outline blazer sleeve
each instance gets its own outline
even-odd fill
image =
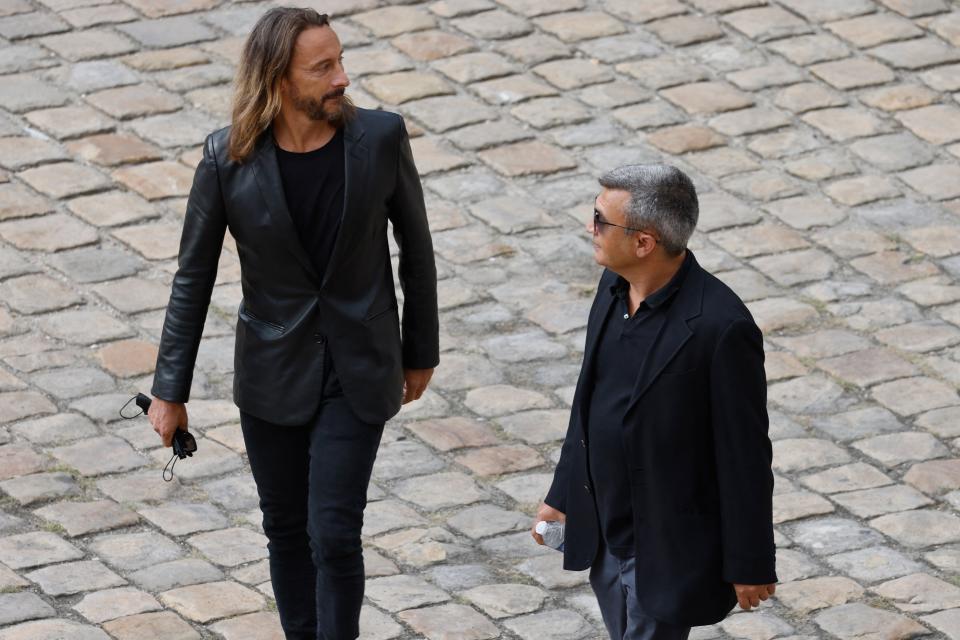
[[[152,391],[153,396],[172,402],[186,402],[189,397],[195,363],[213,287],[215,283],[218,263],[227,225],[212,139],[208,136],[204,145],[202,158],[197,167],[187,204],[178,257],[178,268],[173,280],[172,288],[163,326]]]
[[[403,367],[414,369],[434,368],[439,362],[439,330],[436,269],[433,248],[419,176],[414,161],[405,124],[401,118],[399,122],[399,144],[395,187],[388,204],[388,214],[399,249],[399,278],[404,297],[403,316],[401,324]]]
[[[561,449],[560,458],[556,467],[551,485],[544,500],[545,504],[565,514],[567,510],[566,503],[570,467],[573,457],[572,449],[575,437],[573,424],[575,413],[571,412],[571,417],[565,439]],[[574,401],[574,411],[578,405]]]
[[[772,448],[768,435],[769,424],[766,406],[766,385],[762,336],[758,327],[750,319],[739,319],[730,324],[721,336],[712,358],[711,369],[711,392],[712,425],[720,502],[723,565],[722,576],[724,581],[736,584],[767,584],[776,582],[772,516],[773,475],[771,470]]]

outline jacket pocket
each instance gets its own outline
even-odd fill
[[[248,311],[244,306],[240,311],[241,316],[245,316],[250,320],[256,323],[263,325],[280,333],[285,332],[285,327],[281,324],[261,319]]]
[[[398,305],[394,303],[384,309],[380,310],[368,315],[364,320],[365,323],[369,323],[390,312],[398,309]]]

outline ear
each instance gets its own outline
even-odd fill
[[[656,248],[657,243],[651,235],[641,232],[634,235],[635,249],[635,253],[638,258],[644,258],[650,255]]]

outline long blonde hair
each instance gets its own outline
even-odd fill
[[[252,153],[258,137],[281,111],[280,82],[286,73],[293,54],[296,40],[305,28],[329,26],[329,16],[308,8],[277,7],[269,10],[257,21],[244,45],[236,77],[232,113],[232,125],[229,142],[229,158],[241,163]]]

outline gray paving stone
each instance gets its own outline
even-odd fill
[[[922,377],[901,379],[883,384],[873,388],[872,395],[878,402],[900,414],[906,416],[947,406],[957,405],[957,393],[955,389],[948,385],[935,379]],[[903,395],[906,391],[914,395]]]
[[[920,624],[906,617],[871,607],[861,603],[854,603],[833,607],[816,616],[815,620],[821,628],[842,639],[863,637],[873,634],[880,634],[893,638],[907,638],[926,634],[927,630]]]
[[[869,583],[896,578],[923,570],[923,565],[912,560],[898,551],[886,546],[878,546],[834,555],[826,559],[829,565],[858,581]]]
[[[533,586],[520,584],[501,584],[479,586],[464,592],[460,594],[493,618],[499,619],[535,611],[540,608],[547,595],[542,589]]]
[[[203,484],[202,487],[207,497],[213,502],[228,510],[246,510],[257,508],[259,504],[259,497],[252,476],[229,476],[225,478],[211,481]]]
[[[952,542],[960,538],[960,519],[948,513],[928,509],[908,511],[885,515],[874,519],[869,524],[897,541],[902,545],[912,548],[920,548]]]
[[[36,109],[61,106],[69,101],[68,95],[60,89],[26,74],[4,76],[3,86],[0,90],[0,107],[15,113],[20,113]]]
[[[47,500],[80,494],[80,488],[70,474],[59,472],[50,473],[37,473],[16,477],[0,482],[0,489],[20,504],[24,506]]]
[[[960,343],[960,330],[950,325],[940,322],[929,321],[904,324],[878,333],[878,337],[881,341],[901,349],[917,352],[922,352],[945,348]]]
[[[949,451],[933,435],[921,432],[903,432],[876,436],[855,442],[851,445],[889,467],[913,460],[924,460],[932,458],[945,456]]]
[[[798,35],[809,31],[810,27],[797,17],[778,7],[764,7],[760,8],[749,8],[724,15],[723,20],[748,37],[762,42],[792,35]]]
[[[87,545],[89,549],[108,564],[122,571],[133,571],[177,559],[185,553],[179,546],[164,536],[154,532],[143,532],[141,533],[113,534],[102,534],[94,538]]]
[[[52,455],[69,467],[75,469],[84,476],[93,476],[132,470],[145,465],[148,461],[125,442],[115,436],[105,436],[99,438],[87,439],[72,445],[68,445],[51,450]]]
[[[28,622],[0,629],[0,640],[59,640],[65,638],[72,640],[109,640],[109,636],[98,628],[66,619],[57,618],[53,619]]]
[[[849,578],[837,576],[833,577],[815,578],[778,585],[776,595],[777,599],[796,612],[804,615],[814,611],[843,604],[860,599],[865,591],[861,586]]]
[[[260,594],[236,583],[225,581],[182,587],[161,593],[159,597],[162,603],[187,618],[196,622],[205,623],[215,619],[234,616],[259,610],[263,607],[264,601]]]
[[[131,23],[120,26],[118,29],[146,47],[172,47],[212,39],[216,34],[193,17],[172,17]]]
[[[831,31],[860,48],[865,48],[888,42],[910,38],[922,35],[922,31],[910,21],[889,13],[863,16],[831,23],[826,27]]]
[[[366,596],[376,605],[389,611],[394,612],[409,608],[448,601],[450,597],[447,593],[418,578],[410,576],[392,576],[367,581]]]
[[[444,461],[433,454],[423,445],[413,441],[399,441],[382,445],[379,449],[373,472],[374,477],[381,480],[398,478],[438,471],[445,467]]]
[[[479,640],[498,637],[500,633],[496,626],[486,618],[470,607],[460,604],[445,604],[440,606],[419,608],[402,612],[397,616],[417,632],[432,640],[457,637],[467,640]]]
[[[447,523],[455,529],[475,539],[511,531],[526,529],[530,524],[530,517],[523,513],[515,511],[508,511],[496,506],[484,504],[476,507],[470,507],[461,511],[448,519]]]
[[[405,480],[396,485],[394,492],[400,498],[428,510],[434,510],[446,507],[464,505],[479,501],[486,497],[485,492],[480,489],[468,475],[458,472],[444,472]]]
[[[909,510],[931,505],[933,501],[911,487],[900,485],[851,492],[833,495],[832,499],[857,516],[864,518],[872,517],[888,513]]]
[[[151,592],[159,592],[190,585],[218,581],[223,579],[224,575],[222,571],[210,563],[196,558],[187,558],[157,564],[132,572],[127,575],[130,581]]]
[[[375,536],[385,532],[397,529],[428,524],[428,522],[413,509],[401,503],[391,500],[380,500],[366,506],[363,532],[364,536]]]
[[[109,500],[99,500],[91,502],[62,502],[49,505],[36,510],[34,514],[58,525],[64,529],[69,536],[74,537],[81,536],[85,534],[130,526],[138,523],[139,519],[136,514],[124,507]]]
[[[111,589],[96,592],[87,595],[73,607],[77,611],[88,620],[95,623],[157,610],[161,608],[160,603],[149,594],[131,587]]]
[[[534,640],[548,634],[551,638],[566,640],[576,640],[590,636],[594,629],[580,614],[568,609],[552,609],[543,612],[521,616],[505,622],[505,626],[524,640]]]
[[[824,571],[811,557],[792,549],[778,548],[776,552],[776,560],[778,577],[783,583],[787,583],[806,578],[822,574]]]
[[[51,563],[77,559],[84,556],[81,551],[55,534],[47,532],[30,532],[21,534],[0,538],[0,561],[12,569],[25,569]]]
[[[224,528],[228,525],[228,521],[215,506],[204,503],[166,503],[155,507],[143,507],[138,509],[138,513],[147,520],[171,536],[180,536],[198,532]]]
[[[792,528],[791,537],[794,541],[810,549],[818,555],[829,555],[875,545],[882,543],[884,539],[877,531],[859,524],[855,521],[841,518],[832,517],[801,522]]]
[[[774,468],[780,471],[790,472],[845,463],[850,460],[849,455],[840,447],[827,440],[807,438],[777,440],[773,445],[774,453]]]
[[[744,613],[740,613],[729,616],[719,625],[722,629],[734,637],[747,638],[778,636],[788,636],[794,632],[794,628],[783,619],[774,614],[768,612],[764,615],[751,615]]]
[[[955,636],[957,632],[958,624],[960,624],[960,616],[957,609],[953,609],[922,617],[923,621],[941,631],[949,637]]]
[[[246,529],[237,527],[193,535],[186,541],[214,563],[221,566],[234,566],[266,557],[266,538],[262,534]]]
[[[830,494],[846,491],[868,490],[890,484],[892,480],[873,466],[860,462],[855,462],[851,464],[835,467],[804,476],[800,479],[805,485],[817,492]]]
[[[773,497],[773,521],[775,525],[790,521],[803,519],[818,515],[833,513],[836,509],[832,503],[817,494],[805,491],[789,491],[781,493],[776,493]]]
[[[846,404],[842,401],[843,389],[825,377],[815,374],[802,377],[770,385],[769,393],[770,400],[790,411],[801,413],[826,413],[836,409],[840,405]]]
[[[29,592],[21,592],[17,593],[0,593],[0,625],[11,625],[15,623],[42,618],[49,618],[56,615],[56,611],[36,594]]]
[[[126,580],[109,569],[99,561],[89,561],[71,562],[49,566],[27,573],[25,577],[37,584],[44,593],[51,596],[63,596],[88,591],[93,591],[126,584]]]

